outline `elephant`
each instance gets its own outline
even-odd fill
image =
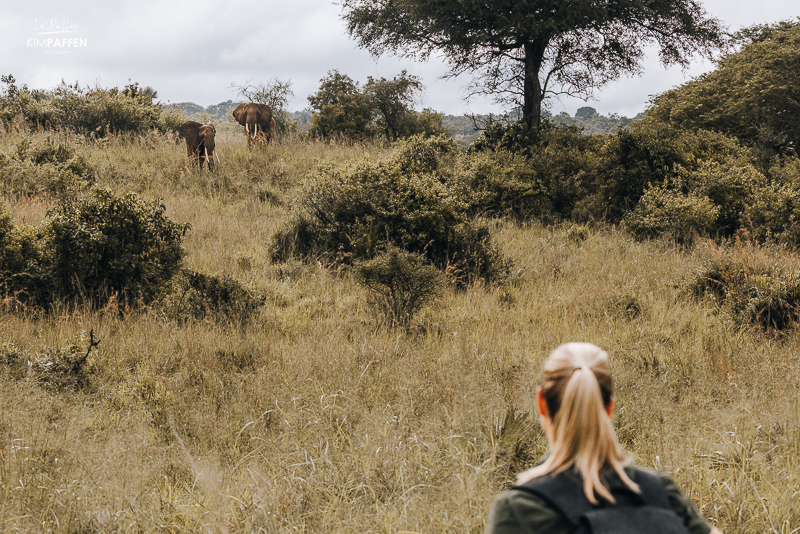
[[[248,142],[248,147],[252,148],[252,144],[257,141],[270,142],[275,130],[275,120],[273,116],[272,109],[267,104],[250,103],[239,104],[233,112],[234,117],[238,123],[244,126]]]
[[[198,162],[202,170],[204,160],[208,165],[209,171],[213,170],[214,163],[213,159],[215,154],[218,162],[220,157],[215,152],[215,129],[213,124],[202,125],[195,121],[187,121],[179,129],[180,136],[186,139],[187,147],[187,152],[190,159]]]

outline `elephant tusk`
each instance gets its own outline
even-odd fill
[[[220,158],[219,157],[217,153],[215,152],[214,151],[214,155],[216,158],[217,162],[221,164]]]
[[[245,123],[246,131],[249,134],[250,133],[249,126],[247,123]]]
[[[205,149],[205,158],[208,163],[209,160],[208,151],[206,147]]]
[[[255,138],[258,134],[258,123],[256,123],[255,126],[255,131],[254,136]]]

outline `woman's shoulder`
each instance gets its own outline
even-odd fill
[[[502,492],[494,498],[490,507],[487,522],[486,534],[537,533],[567,534],[572,531],[570,525],[560,513],[556,510],[543,498],[532,493],[511,488]]]

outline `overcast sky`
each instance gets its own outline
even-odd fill
[[[308,107],[307,96],[318,89],[319,80],[334,68],[363,83],[367,77],[393,77],[404,69],[421,78],[426,88],[417,105],[450,114],[498,112],[500,108],[486,100],[463,101],[467,80],[440,80],[446,66],[438,59],[423,63],[389,57],[373,58],[347,37],[338,6],[327,0],[226,0],[213,2],[204,0],[116,0],[110,1],[31,0],[5,5],[0,21],[0,71],[33,88],[51,88],[63,81],[84,85],[121,86],[133,81],[156,88],[162,102],[194,102],[204,106],[238,98],[232,84],[265,82],[274,78],[291,82],[296,96],[289,106],[292,111]],[[579,106],[590,105],[603,114],[616,113],[631,117],[643,110],[649,98],[712,68],[710,64],[697,61],[686,74],[679,69],[664,70],[655,58],[647,60],[643,76],[618,81],[596,94],[596,99],[587,103],[573,98],[552,102],[552,112],[567,111],[571,116]],[[774,22],[800,16],[800,0],[704,0],[707,12],[723,20],[731,30],[757,23]],[[46,46],[47,38],[72,39],[70,48]]]

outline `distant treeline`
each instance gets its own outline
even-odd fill
[[[640,118],[642,114],[636,115],[633,119],[615,114],[605,115],[599,114],[596,109],[588,106],[578,109],[573,117],[564,111],[554,116],[547,114],[549,121],[556,125],[576,126],[586,135],[606,133],[613,133],[628,126],[635,118]],[[455,138],[467,142],[475,141],[488,124],[504,118],[496,115],[482,114],[466,114],[462,115],[443,115],[443,125]],[[204,107],[192,102],[182,102],[171,105],[183,112],[190,117],[200,117],[208,120],[223,121],[232,121],[232,112],[239,103],[232,100],[226,101]],[[306,110],[288,112],[289,118],[301,129],[306,129],[310,126],[313,110]],[[510,114],[505,119],[514,116]]]

